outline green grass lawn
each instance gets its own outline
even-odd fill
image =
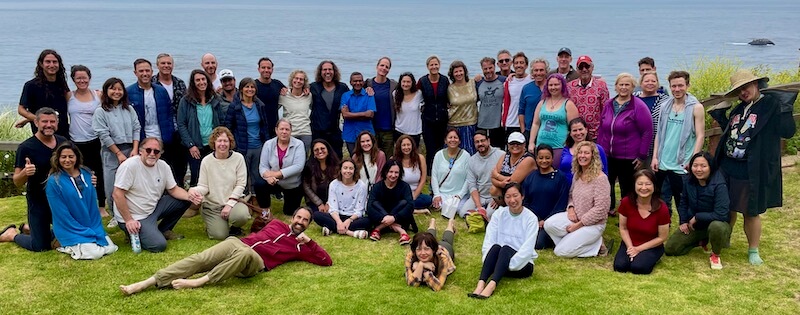
[[[698,248],[685,257],[664,257],[651,276],[638,276],[612,272],[612,257],[568,260],[554,257],[551,250],[540,251],[533,277],[526,279],[504,279],[490,300],[472,300],[465,295],[473,290],[481,266],[480,257],[482,235],[466,233],[463,221],[458,221],[460,230],[455,239],[457,269],[440,293],[426,288],[406,287],[403,276],[403,259],[408,247],[397,246],[397,234],[387,234],[380,243],[337,236],[321,237],[319,225],[312,224],[307,233],[329,251],[334,261],[333,267],[319,267],[300,262],[292,262],[249,279],[232,279],[219,284],[191,290],[149,290],[130,297],[123,297],[116,287],[149,277],[158,269],[186,256],[216,244],[205,237],[201,217],[183,219],[175,230],[187,239],[170,242],[166,252],[133,254],[119,229],[112,229],[110,234],[121,250],[98,261],[75,261],[58,252],[30,253],[11,243],[0,244],[0,313],[87,314],[101,313],[200,314],[342,314],[346,313],[367,314],[476,314],[480,313],[531,314],[796,314],[800,313],[800,254],[797,249],[800,232],[800,217],[796,210],[800,202],[800,176],[795,168],[785,170],[785,207],[768,211],[764,219],[764,234],[761,251],[766,263],[758,268],[747,263],[747,244],[739,220],[734,231],[731,249],[723,251],[724,270],[710,271],[707,256]],[[25,216],[25,197],[0,199],[0,221],[3,225],[22,222]],[[604,236],[620,241],[615,219],[611,219]],[[426,227],[429,216],[417,216],[420,227]],[[445,221],[439,220],[439,233],[444,229]]]

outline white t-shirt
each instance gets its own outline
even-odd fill
[[[423,105],[423,99],[421,91],[418,90],[410,102],[403,101],[401,104],[401,110],[396,113],[395,129],[402,134],[413,135],[418,135],[422,133],[421,108]],[[393,102],[392,106],[394,106]]]
[[[174,98],[173,84],[169,84],[161,83],[161,84],[166,90],[170,99],[171,100],[175,99]]]
[[[519,122],[518,114],[520,97],[522,89],[528,83],[532,82],[531,76],[527,74],[521,79],[517,78],[513,75],[507,79],[510,99],[510,104],[507,116],[506,115],[505,126],[508,127],[520,127]]]
[[[414,167],[406,168],[408,167],[403,167],[404,172],[403,181],[409,184],[411,188],[412,193],[415,191],[420,183],[419,182],[421,178],[421,171],[418,164],[418,167]]]
[[[145,124],[143,127],[145,132],[145,137],[152,137],[161,138],[160,128],[158,122],[158,118],[155,99],[154,96],[154,90],[155,89],[151,88],[144,91]]]
[[[159,159],[154,167],[146,167],[140,156],[135,156],[124,161],[117,170],[114,186],[127,191],[125,195],[129,211],[133,219],[137,220],[141,220],[146,218],[153,213],[158,202],[166,190],[171,189],[177,186],[170,167],[167,163]],[[115,219],[119,222],[124,222],[124,220],[119,212],[118,208],[115,204],[114,211]]]

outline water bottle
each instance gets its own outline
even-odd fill
[[[130,234],[130,235],[132,250],[135,254],[137,254],[141,252],[141,247],[140,238],[138,234],[138,233],[134,234]]]

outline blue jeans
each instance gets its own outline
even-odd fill
[[[424,209],[430,207],[432,203],[432,199],[431,195],[421,193],[413,202],[414,206],[414,209]]]

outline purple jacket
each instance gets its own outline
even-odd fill
[[[645,160],[648,156],[652,143],[653,133],[652,116],[647,106],[640,98],[633,96],[629,104],[615,117],[614,114],[613,102],[615,98],[609,99],[604,105],[601,115],[601,121],[598,130],[598,134],[597,143],[603,147],[610,158],[625,159],[636,159]]]

